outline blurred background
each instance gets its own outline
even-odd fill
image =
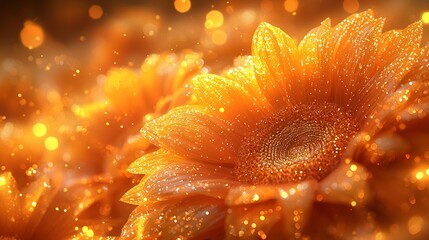
[[[424,0],[388,0],[384,1],[364,0],[294,0],[278,1],[268,0],[230,1],[152,0],[99,1],[87,0],[68,0],[60,1],[50,0],[32,1],[0,1],[0,48],[2,57],[13,56],[27,62],[28,57],[37,58],[44,54],[44,63],[36,64],[43,68],[48,64],[56,65],[50,57],[67,56],[69,65],[76,68],[89,67],[91,72],[81,72],[81,75],[103,72],[113,65],[126,65],[139,62],[149,54],[165,51],[175,52],[188,48],[204,53],[204,59],[214,67],[221,67],[230,63],[235,56],[249,54],[251,37],[254,30],[260,21],[266,21],[280,27],[297,39],[301,39],[306,32],[315,27],[325,18],[330,17],[334,25],[351,13],[366,10],[370,8],[374,10],[377,16],[387,18],[385,29],[402,28],[413,22],[422,19],[423,14],[429,10],[429,2]],[[29,42],[40,31],[40,40],[35,42],[32,51]],[[423,41],[425,45],[429,40],[426,33]],[[426,17],[426,22],[429,22],[429,13]],[[79,81],[79,77],[74,81]],[[429,29],[426,25],[425,30]]]

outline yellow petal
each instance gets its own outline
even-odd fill
[[[254,66],[256,79],[263,92],[271,104],[275,106],[283,106],[286,104],[290,104],[290,94],[294,94],[291,90],[291,82],[295,75],[297,56],[297,48],[294,40],[281,30],[267,23],[261,23],[257,29],[253,37],[252,48],[252,54],[254,57]]]

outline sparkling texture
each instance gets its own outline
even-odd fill
[[[145,175],[141,183],[124,195],[123,201],[138,205],[123,228],[122,237],[127,239],[168,238],[190,239],[223,238],[263,239],[340,238],[391,236],[391,225],[403,224],[401,236],[415,235],[422,231],[423,220],[414,213],[414,206],[427,196],[427,188],[418,184],[425,179],[426,166],[414,171],[424,159],[429,158],[423,139],[428,139],[428,127],[422,132],[415,131],[421,126],[427,126],[428,95],[427,73],[428,63],[427,50],[420,47],[422,23],[418,22],[402,30],[382,31],[384,20],[375,18],[371,10],[348,17],[332,28],[328,19],[307,34],[299,44],[282,30],[263,22],[254,33],[251,56],[237,60],[235,66],[219,75],[206,74],[195,77],[192,83],[192,104],[174,108],[164,115],[146,123],[140,133],[161,149],[139,159],[129,167],[130,172]],[[403,223],[393,209],[399,209],[409,218]],[[418,195],[413,195],[413,187],[422,189]]]

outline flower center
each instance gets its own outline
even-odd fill
[[[244,140],[239,152],[239,160],[236,164],[235,172],[239,181],[255,184],[272,183],[285,183],[298,182],[308,179],[320,180],[333,170],[341,160],[342,155],[350,140],[358,132],[358,127],[351,115],[343,111],[333,103],[313,103],[288,107],[266,119],[260,121],[255,129]]]

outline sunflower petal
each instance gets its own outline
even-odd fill
[[[189,195],[204,195],[219,198],[224,198],[228,192],[229,188],[235,184],[232,174],[232,170],[226,167],[204,164],[192,163],[172,163],[165,167],[160,171],[156,172],[152,175],[145,177],[140,184],[128,191],[124,196],[122,200],[132,204],[141,204],[149,202],[154,202],[174,198],[178,198]]]
[[[289,94],[291,94],[290,90],[291,82],[295,74],[295,62],[297,59],[297,48],[294,40],[281,30],[267,23],[261,23],[254,34],[252,46],[252,54],[254,57],[254,66],[256,79],[263,92],[271,104],[275,106],[283,106],[290,103]]]
[[[200,102],[207,106],[219,116],[233,123],[238,122],[243,123],[253,120],[252,122],[256,122],[261,117],[261,113],[265,111],[260,104],[259,99],[252,94],[243,84],[237,81],[211,74],[204,75],[200,75],[193,79],[193,92]]]
[[[280,205],[282,210],[283,221],[283,230],[284,236],[288,236],[285,238],[301,238],[302,230],[307,221],[308,216],[311,212],[311,210],[314,199],[316,187],[316,181],[306,181],[301,183],[300,183],[293,187],[285,188],[280,190],[279,194],[280,196],[278,201]]]
[[[321,101],[327,101],[330,95],[331,90],[330,85],[330,79],[327,78],[327,70],[330,57],[329,52],[331,41],[332,30],[330,24],[330,19],[326,19],[320,26],[310,31],[303,39],[298,46],[301,62],[301,68],[300,77],[297,82],[303,84],[301,87],[306,91],[302,91],[303,95],[299,96],[301,100],[308,101],[316,100]],[[297,85],[298,89],[301,86]]]
[[[204,107],[191,105],[175,108],[168,113],[159,118],[147,123],[141,131],[144,137],[148,138],[152,143],[177,155],[201,161],[221,163],[232,163],[233,159],[236,154],[236,147],[240,140],[235,133],[231,131],[229,124],[222,120],[208,114]]]
[[[365,116],[369,115],[374,108],[378,106],[380,102],[387,98],[389,94],[393,93],[396,90],[415,64],[420,60],[422,52],[419,47],[421,36],[422,27],[421,23],[418,22],[401,31],[396,31],[385,33],[384,37],[382,37],[380,49],[376,59],[382,59],[381,62],[376,63],[376,67],[371,79],[372,85],[365,85],[359,91],[368,97],[361,97],[354,103],[359,106],[364,106],[357,111],[358,119],[361,119]]]
[[[418,81],[429,81],[429,46],[427,46],[421,49],[421,51],[420,56],[416,63],[412,68],[409,73],[405,76],[403,81],[401,82],[404,84],[411,82]]]
[[[175,162],[181,162],[185,161],[184,159],[163,149],[160,149],[154,152],[144,155],[131,163],[127,170],[129,172],[135,174],[150,174],[155,172],[161,169],[166,166],[170,163]]]
[[[422,31],[423,29],[422,22],[417,22],[410,25],[406,28],[402,30],[392,30],[384,33],[381,37],[381,41],[377,56],[377,67],[381,68],[392,62],[401,55],[405,52],[411,47],[419,47],[422,37]]]
[[[338,204],[350,204],[355,207],[357,204],[361,204],[367,200],[369,196],[369,191],[366,180],[368,176],[368,171],[362,166],[356,163],[352,164],[342,164],[333,172],[320,182],[318,189],[318,195],[317,199],[320,201]]]
[[[330,75],[328,79],[331,79],[333,91],[333,100],[354,113],[362,106],[354,103],[360,99],[365,99],[369,97],[366,92],[361,90],[366,86],[372,88],[374,84],[371,80],[371,73],[374,67],[379,41],[384,23],[384,19],[374,19],[371,10],[365,12],[354,15],[344,20],[333,29],[331,46],[331,56]]]
[[[280,221],[281,217],[281,207],[279,207],[273,202],[265,202],[257,204],[249,205],[242,205],[231,207],[228,209],[225,220],[225,230],[227,235],[225,239],[235,239],[239,238],[246,239],[263,239],[267,238],[268,233],[270,233],[274,226]]]
[[[223,235],[219,230],[223,228],[223,219],[226,211],[226,207],[220,201],[205,197],[190,198],[179,201],[159,202],[153,205],[142,205],[135,209],[130,217],[128,222],[122,231],[122,237],[126,239],[153,239],[157,238],[168,239],[176,239],[178,235],[186,239],[204,239],[218,234]]]

